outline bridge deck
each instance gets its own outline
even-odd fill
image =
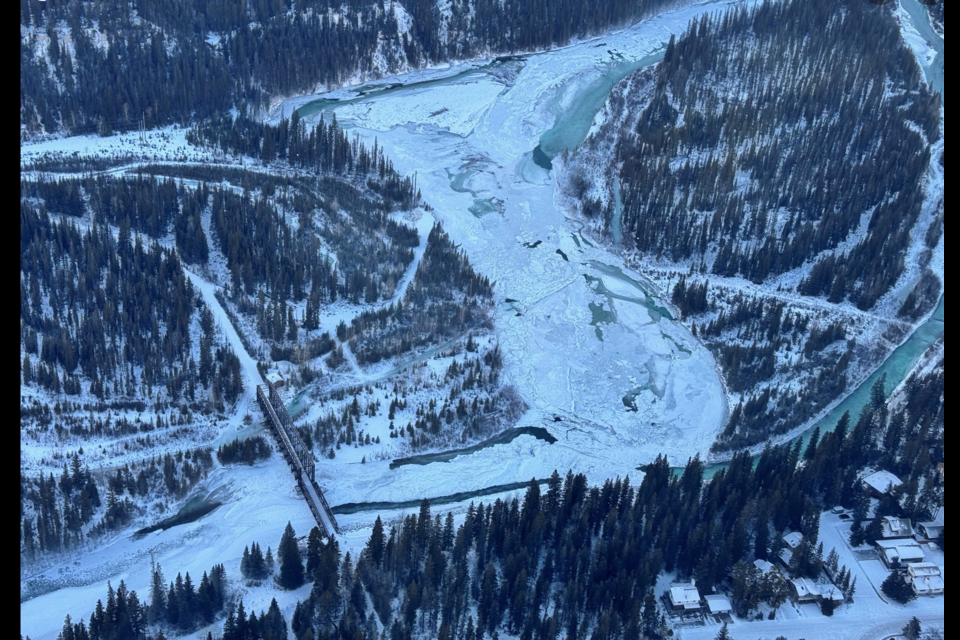
[[[313,515],[326,535],[331,537],[339,530],[336,520],[330,508],[314,478],[315,465],[311,453],[307,451],[298,434],[289,432],[286,425],[292,424],[276,392],[269,383],[257,386],[257,398],[262,410],[274,432],[289,463],[299,486]],[[303,460],[306,455],[309,459]]]
[[[301,473],[301,483],[308,501],[311,503],[311,509],[329,534],[337,529],[328,515],[329,507],[325,507],[325,500],[321,499],[322,494],[316,490],[314,483],[307,477],[306,473]]]

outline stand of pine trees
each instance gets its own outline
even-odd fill
[[[455,528],[452,516],[434,516],[425,500],[417,514],[405,516],[387,530],[379,517],[360,558],[341,557],[337,543],[312,531],[307,543],[306,578],[315,581],[309,599],[298,604],[291,622],[295,638],[377,638],[375,615],[392,640],[423,636],[475,640],[503,632],[534,640],[555,640],[566,635],[599,639],[666,637],[662,614],[651,591],[661,570],[696,579],[698,588],[708,591],[715,586],[732,590],[738,610],[750,611],[760,600],[782,605],[786,598],[785,584],[751,576],[752,559],[773,557],[780,534],[788,530],[801,530],[807,543],[795,562],[798,575],[833,574],[849,596],[855,590],[817,541],[820,512],[839,503],[852,508],[866,501],[858,474],[866,466],[891,469],[908,480],[880,508],[916,519],[928,517],[943,501],[943,485],[935,467],[943,458],[943,360],[926,373],[911,377],[902,395],[888,402],[879,386],[872,401],[852,427],[847,415],[806,453],[799,444],[768,447],[755,462],[744,452],[704,484],[702,463],[695,457],[677,477],[663,456],[647,467],[639,487],[619,478],[591,488],[582,474],[552,475],[543,491],[538,481],[531,482],[523,498],[469,506],[464,524]],[[302,569],[300,556],[291,552],[291,567]]]
[[[418,197],[409,178],[401,178],[394,169],[392,162],[375,142],[373,148],[368,148],[356,133],[352,138],[338,125],[335,114],[328,124],[322,116],[319,122],[309,128],[301,118],[298,111],[294,111],[290,118],[282,117],[277,125],[263,124],[243,115],[235,117],[217,116],[199,122],[187,133],[187,140],[193,144],[205,145],[226,153],[240,154],[260,158],[263,164],[281,163],[294,169],[308,171],[317,175],[338,176],[363,180],[392,207],[409,208],[415,204]]]
[[[402,378],[393,383],[386,416],[389,421],[389,438],[402,438],[403,445],[413,451],[429,447],[448,449],[495,435],[508,426],[512,426],[528,407],[512,385],[504,385],[500,377],[503,361],[499,345],[479,347],[470,333],[465,344],[466,354],[462,359],[454,359],[442,379],[419,375],[418,369],[426,365],[416,364],[412,379]],[[328,409],[312,423],[305,422],[297,425],[303,439],[322,455],[335,456],[334,450],[344,446],[363,447],[380,441],[364,431],[365,418],[382,415],[381,401],[368,399],[374,387],[386,389],[387,384],[377,384],[334,389],[319,399]],[[460,355],[460,343],[456,343],[451,350],[439,353],[440,357]]]
[[[843,324],[827,312],[794,306],[772,295],[748,295],[724,285],[686,284],[691,278],[682,278],[674,289],[674,296],[684,296],[679,305],[694,333],[710,349],[721,368],[728,389],[741,395],[740,401],[734,405],[724,429],[713,446],[716,451],[728,451],[751,446],[801,426],[827,407],[847,386],[847,374],[851,360],[858,347],[854,323]],[[704,310],[702,299],[687,303],[692,288],[696,294],[701,291],[708,301]],[[796,388],[786,389],[782,384],[786,377]]]
[[[230,610],[223,628],[222,640],[288,640],[288,628],[286,620],[280,610],[276,599],[272,599],[270,606],[266,612],[261,611],[259,619],[252,610],[248,618],[241,599],[235,612]],[[212,633],[207,633],[207,640],[212,640]]]
[[[598,2],[509,0],[457,0],[442,14],[433,0],[406,0],[401,4],[370,0],[331,3],[326,0],[280,0],[269,2],[227,2],[223,0],[202,0],[183,6],[171,0],[83,2],[36,3],[23,0],[20,5],[20,120],[26,133],[65,131],[75,134],[121,131],[188,121],[238,107],[260,113],[273,96],[314,91],[318,84],[334,86],[358,75],[379,75],[454,59],[547,48],[633,21],[674,3],[667,0],[603,0]],[[412,21],[407,31],[401,32],[400,22]]]
[[[374,363],[427,344],[435,344],[464,333],[470,329],[491,326],[489,315],[493,297],[493,290],[489,280],[474,271],[464,252],[456,247],[438,223],[430,230],[424,255],[403,300],[394,305],[377,310],[363,312],[353,319],[341,338],[349,341],[359,364]]]
[[[84,621],[74,623],[68,615],[57,640],[164,640],[163,629],[178,634],[185,634],[213,621],[223,611],[226,594],[226,575],[223,565],[218,564],[203,574],[198,586],[194,586],[189,574],[179,575],[165,587],[162,570],[156,565],[152,571],[150,603],[141,603],[135,591],[128,591],[122,580],[115,591],[108,582],[106,606],[99,599],[87,625]]]
[[[804,295],[825,296],[833,303],[848,300],[866,311],[891,287],[902,272],[904,255],[923,200],[923,177],[930,160],[929,145],[940,138],[940,98],[927,88],[911,51],[903,44],[893,14],[864,3],[847,10],[824,0],[764,4],[752,11],[740,10],[699,18],[684,35],[669,42],[662,64],[625,79],[626,97],[612,93],[619,132],[611,126],[599,137],[616,136],[613,171],[621,184],[623,202],[622,225],[629,244],[645,255],[697,265],[723,276],[741,276],[759,284],[811,261],[816,264],[799,288]],[[863,216],[870,216],[865,237],[841,251],[841,244],[862,227]],[[889,43],[880,52],[871,43]],[[891,90],[881,92],[878,78]]]
[[[257,435],[243,440],[235,439],[218,447],[217,454],[218,461],[222,464],[242,463],[252,465],[259,461],[269,458],[272,454],[272,448],[264,436]]]
[[[249,547],[245,547],[241,563],[241,573],[243,577],[255,582],[261,581],[268,577],[272,571],[273,567],[272,551],[268,548],[266,556],[265,557],[258,543],[254,542]]]

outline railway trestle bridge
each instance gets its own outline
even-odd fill
[[[324,534],[332,538],[339,530],[336,520],[319,486],[315,480],[315,463],[312,452],[308,448],[293,425],[292,421],[274,386],[269,380],[265,384],[257,385],[257,400],[279,444],[279,448],[290,465],[292,471],[313,515]]]

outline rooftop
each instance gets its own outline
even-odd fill
[[[773,564],[765,560],[756,559],[753,564],[763,573],[767,573],[773,568]]]
[[[704,597],[708,610],[712,613],[722,613],[731,611],[732,607],[727,597],[721,594],[714,595],[708,595]]]
[[[913,535],[913,529],[908,519],[898,518],[884,515],[882,525],[882,534],[884,538],[907,537]]]
[[[941,568],[937,564],[929,562],[918,562],[916,563],[909,563],[907,566],[910,573],[915,577],[924,576],[937,576],[941,575]]]
[[[682,606],[685,608],[699,608],[700,596],[699,592],[695,586],[691,584],[682,584],[680,585],[675,585],[670,588],[670,599],[674,606]]]
[[[911,540],[904,540],[877,540],[876,545],[882,549],[904,548],[913,547],[919,551],[922,550],[919,544]]]
[[[791,549],[795,549],[799,546],[803,539],[803,535],[799,532],[790,532],[783,536],[783,540],[789,545]]]
[[[894,557],[898,558],[900,562],[907,562],[915,559],[921,560],[925,557],[922,549],[919,544],[907,540],[901,539],[899,540],[878,540],[876,544],[880,549],[882,554],[887,557],[888,561]]]
[[[817,584],[805,578],[799,578],[791,581],[792,582],[797,593],[798,597],[803,597],[808,595],[813,596],[818,596],[822,594]]]
[[[877,471],[865,477],[863,482],[880,493],[885,493],[892,489],[897,487],[902,484],[901,480],[895,475],[887,471]]]
[[[913,578],[911,583],[917,593],[938,592],[944,590],[944,581],[942,576],[924,576]]]

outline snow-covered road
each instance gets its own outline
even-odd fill
[[[240,428],[244,416],[250,411],[256,396],[256,386],[262,383],[262,378],[257,368],[257,364],[253,357],[248,353],[239,335],[215,294],[219,287],[205,280],[195,273],[185,268],[183,269],[193,285],[200,293],[213,315],[215,323],[226,338],[231,347],[239,359],[243,376],[244,391],[234,407],[228,420],[228,424],[236,429]],[[231,430],[223,429],[218,442],[232,440]]]

